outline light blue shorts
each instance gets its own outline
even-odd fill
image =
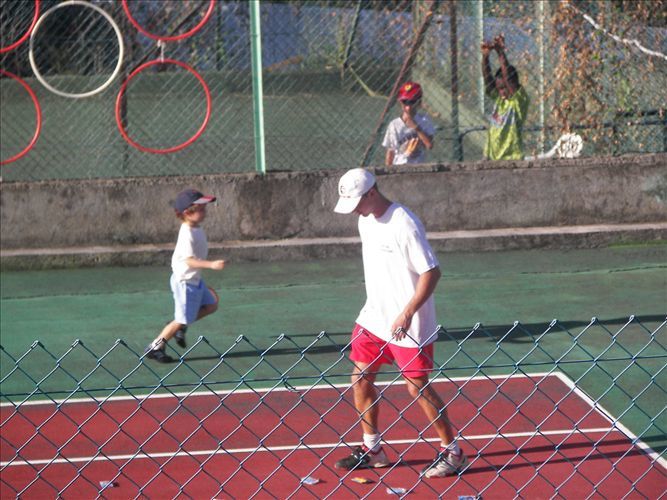
[[[174,311],[174,321],[185,325],[189,325],[195,322],[200,309],[203,306],[216,303],[216,298],[206,286],[203,279],[196,285],[178,280],[172,275],[170,281],[175,306]]]

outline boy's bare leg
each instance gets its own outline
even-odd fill
[[[167,323],[161,332],[158,336],[156,340],[161,339],[166,342],[175,336],[176,332],[187,325],[174,321],[170,321],[172,322]]]

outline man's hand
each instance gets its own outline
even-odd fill
[[[397,340],[401,340],[405,338],[410,327],[412,318],[403,311],[396,319],[392,325],[391,329],[393,338]]]
[[[402,120],[407,127],[411,129],[416,129],[418,126],[414,118],[415,111],[411,108],[410,113],[404,111],[402,114]]]
[[[496,50],[496,51],[500,52],[505,50],[505,45],[504,34],[499,34],[501,35],[497,35],[494,39],[494,46]]]
[[[225,266],[225,261],[223,260],[214,260],[216,261],[211,261],[210,265],[212,270],[222,270]]]
[[[483,42],[481,45],[481,49],[483,57],[488,57],[490,53],[495,47],[495,42]]]
[[[406,146],[405,153],[407,156],[411,156],[417,151],[420,141],[419,137],[415,137],[410,139],[409,139]]]

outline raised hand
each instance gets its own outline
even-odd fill
[[[504,51],[505,47],[505,42],[504,35],[502,34],[498,34],[494,39],[494,46],[497,51]]]

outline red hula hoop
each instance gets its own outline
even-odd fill
[[[36,128],[33,136],[30,142],[22,151],[11,157],[5,160],[0,160],[0,165],[4,165],[15,161],[21,158],[31,150],[35,144],[40,134],[42,122],[42,117],[41,108],[36,95],[30,86],[22,79],[16,75],[7,71],[0,69],[0,75],[5,75],[15,80],[24,87],[32,99],[36,113]]]
[[[131,23],[138,31],[150,38],[161,41],[176,41],[181,40],[193,35],[203,27],[209,20],[213,12],[215,4],[215,0],[210,0],[209,6],[203,18],[195,27],[184,33],[179,35],[167,36],[157,35],[146,30],[135,20],[131,13],[127,1],[129,0],[122,0],[122,6]]]
[[[116,122],[120,132],[124,139],[131,145],[141,151],[150,153],[163,154],[172,153],[180,150],[190,145],[199,138],[204,131],[208,123],[211,114],[212,104],[210,91],[206,83],[199,73],[187,64],[177,60],[169,59],[156,59],[145,63],[141,65],[132,72],[122,84],[116,100],[115,110]],[[121,108],[122,98],[129,83],[137,74],[147,68],[159,64],[173,64],[182,67],[196,77],[203,89],[206,97],[206,114],[202,124],[193,136],[181,144],[171,147],[162,149],[143,146],[130,138],[122,123],[121,114]]]
[[[23,36],[18,40],[10,45],[6,47],[0,47],[0,54],[8,52],[14,49],[20,45],[28,39],[33,29],[36,24],[39,17],[40,4],[41,0],[34,0],[35,10],[33,18],[29,28]]]

